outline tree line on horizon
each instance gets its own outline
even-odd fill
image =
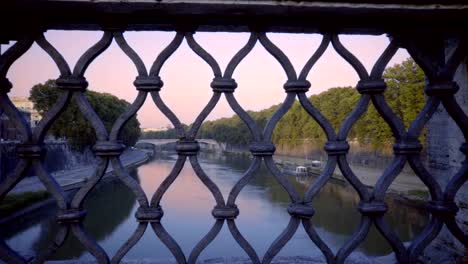
[[[65,110],[53,124],[48,132],[52,137],[66,139],[70,146],[76,149],[81,150],[88,146],[94,145],[97,140],[94,129],[90,122],[84,117],[74,100],[72,100]],[[100,118],[109,133],[116,119],[130,106],[130,103],[111,94],[107,93],[103,93],[87,90],[85,95],[91,106]],[[49,80],[44,83],[37,84],[33,86],[30,92],[29,100],[34,103],[34,108],[43,116],[54,106],[62,92],[55,84],[55,80]],[[121,131],[120,139],[126,146],[133,146],[138,140],[141,134],[140,124],[135,114],[126,124]]]
[[[406,60],[386,69],[383,76],[387,84],[387,88],[384,94],[386,101],[398,117],[402,119],[407,128],[421,110],[425,102],[424,89],[424,73],[412,58]],[[317,140],[325,143],[326,137],[322,129],[302,107],[297,100],[284,117],[278,122],[273,135],[273,142],[278,145],[295,146],[299,144],[304,140]],[[359,100],[360,95],[354,87],[335,87],[318,94],[308,97],[309,101],[327,118],[336,131],[354,108]],[[357,140],[360,144],[369,145],[376,150],[380,150],[391,147],[394,140],[389,126],[378,113],[374,106],[370,103],[369,107],[363,115],[354,125],[347,140]],[[235,116],[204,122],[199,131],[198,138],[206,138],[234,145],[247,145],[253,140],[247,127],[238,116]],[[259,111],[247,111],[256,122],[262,129],[279,105],[274,105],[266,109]],[[154,139],[177,138],[174,128],[163,131],[143,133],[142,138]],[[420,139],[424,145],[425,141],[424,132]]]

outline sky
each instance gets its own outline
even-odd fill
[[[169,58],[162,68],[160,75],[165,84],[160,93],[163,99],[183,123],[191,124],[209,100],[212,94],[210,83],[214,77],[210,67],[188,47],[185,40],[177,51]],[[240,63],[233,76],[238,85],[234,95],[245,110],[260,110],[283,101],[286,95],[283,88],[286,76],[279,63],[258,42],[251,53]],[[112,45],[92,63],[85,74],[91,90],[110,93],[129,102],[133,102],[137,94],[133,82],[137,74],[135,66],[113,40]],[[28,96],[32,86],[59,77],[59,72],[51,58],[35,43],[24,55],[13,64],[7,76],[14,86],[9,96]],[[307,95],[317,94],[333,87],[344,86],[355,86],[359,79],[352,67],[334,51],[331,44],[307,77],[312,85]],[[249,37],[249,33],[210,33],[200,32],[195,34],[195,40],[216,59],[223,72],[227,64],[237,51],[244,46]],[[322,36],[317,34],[298,34],[268,33],[267,35],[290,59],[298,73],[321,42]],[[48,31],[44,35],[62,54],[72,69],[80,55],[102,37],[102,32],[86,31]],[[157,56],[174,37],[175,32],[126,32],[124,35],[127,41],[140,56],[148,70]],[[390,41],[386,36],[341,35],[340,40],[363,64],[368,72]],[[166,127],[171,123],[156,107],[149,96],[137,115],[142,127]],[[234,114],[223,97],[207,119],[212,120],[222,117],[228,117]],[[400,49],[390,62],[389,66],[399,63],[409,57],[407,51]],[[13,43],[1,46],[3,52]]]

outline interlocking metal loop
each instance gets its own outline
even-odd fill
[[[217,237],[225,222],[234,239],[254,263],[270,263],[294,235],[301,224],[308,236],[322,253],[327,263],[344,263],[348,257],[364,240],[373,224],[391,246],[399,263],[416,263],[424,250],[446,225],[454,237],[466,245],[468,238],[457,224],[455,218],[458,208],[454,200],[458,191],[467,180],[468,160],[464,161],[460,169],[450,180],[444,190],[424,166],[421,157],[422,146],[418,139],[424,128],[439,106],[443,106],[462,131],[466,140],[468,136],[468,118],[454,97],[459,88],[453,80],[456,68],[466,56],[466,43],[461,40],[456,51],[443,60],[439,60],[445,51],[428,46],[427,42],[406,36],[394,36],[369,73],[362,64],[341,42],[337,34],[324,34],[321,43],[298,74],[286,54],[269,39],[266,32],[251,31],[248,41],[232,58],[223,73],[215,58],[197,42],[192,31],[177,31],[173,39],[157,57],[149,71],[139,56],[127,42],[123,30],[104,31],[102,38],[82,55],[72,71],[61,54],[41,35],[21,39],[0,57],[0,113],[5,113],[21,133],[21,142],[17,148],[19,161],[12,173],[0,184],[0,200],[25,176],[31,167],[57,203],[59,229],[47,250],[30,259],[25,259],[0,239],[0,259],[8,263],[43,263],[62,245],[71,232],[100,263],[120,263],[126,255],[141,239],[149,225],[157,236],[169,250],[178,263],[196,263],[201,253]],[[178,156],[172,169],[149,200],[140,185],[125,169],[120,157],[126,146],[121,143],[121,134],[124,126],[141,108],[149,95],[160,112],[171,121],[177,133],[176,151]],[[200,147],[196,139],[201,125],[216,106],[222,95],[247,127],[252,138],[249,147],[252,157],[249,167],[231,189],[226,200],[218,187],[202,168],[198,159]],[[98,161],[92,176],[70,199],[43,165],[45,155],[44,138],[50,128],[73,99],[81,112],[94,128],[97,140],[92,149]],[[302,197],[272,160],[276,149],[272,141],[275,127],[297,99],[307,113],[320,126],[327,138],[324,149],[328,157],[324,169]],[[289,195],[290,201],[287,211],[290,215],[289,223],[270,245],[264,256],[260,256],[236,226],[236,219],[243,211],[236,203],[237,197],[258,171],[263,162],[275,179]],[[136,229],[111,258],[82,225],[87,215],[83,203],[104,175],[110,162],[117,178],[133,192],[139,206],[135,214]],[[187,161],[214,199],[215,205],[211,212],[214,222],[211,228],[194,246],[189,256],[185,255],[177,241],[168,233],[161,222],[164,216],[163,197],[179,175]],[[33,131],[10,100],[8,94],[13,86],[6,77],[9,68],[35,41],[54,61],[60,72],[55,84],[62,92],[54,105]],[[134,101],[114,123],[109,132],[89,103],[85,94],[88,84],[85,73],[90,64],[111,45],[113,39],[134,65],[138,74],[133,83],[138,93]],[[161,97],[160,92],[164,85],[160,72],[168,58],[177,51],[184,39],[188,45],[212,70],[213,78],[209,84],[212,90],[211,98],[187,130]],[[262,129],[237,101],[234,93],[238,87],[233,73],[258,42],[281,66],[286,76],[283,88],[286,94],[283,102]],[[356,86],[361,99],[336,132],[328,119],[308,100],[306,93],[312,85],[307,79],[309,73],[330,45],[356,72],[360,79]],[[371,102],[392,131],[394,139],[394,158],[379,178],[373,189],[369,190],[354,173],[346,158],[350,148],[347,139],[352,127],[367,110]],[[361,215],[361,222],[350,238],[337,252],[333,252],[319,235],[311,221],[316,213],[312,205],[314,199],[331,178],[337,166],[341,171],[343,176],[358,193],[360,200],[357,210]],[[406,247],[395,232],[383,218],[389,208],[385,202],[386,192],[407,162],[430,191],[431,199],[426,206],[432,217],[424,230]],[[386,86],[383,76],[384,69],[400,47],[405,47],[427,75],[425,90],[427,98],[422,110],[407,128],[386,102],[384,94]],[[467,156],[468,143],[464,143],[459,150]]]
[[[404,156],[397,155],[384,171],[382,175],[378,180],[373,191],[369,193],[353,172],[346,160],[345,156],[341,156],[338,160],[339,166],[344,176],[357,191],[361,199],[360,204],[358,208],[362,216],[360,225],[351,238],[338,252],[336,256],[336,261],[340,263],[344,261],[349,255],[364,239],[367,235],[372,224],[376,225],[377,229],[386,239],[393,249],[398,261],[404,263],[407,259],[407,252],[402,242],[395,233],[384,220],[383,216],[387,210],[387,207],[384,200],[386,191],[395,178],[401,171],[406,161]],[[397,141],[405,137],[406,132],[402,121],[392,110],[387,104],[383,95],[386,85],[382,77],[385,67],[398,49],[396,42],[392,40],[374,65],[370,74],[365,69],[361,62],[344,47],[340,42],[338,36],[334,36],[332,40],[333,45],[338,53],[354,68],[360,78],[356,88],[361,95],[362,95],[358,104],[341,126],[337,136],[341,140],[346,140],[348,134],[352,126],[362,115],[367,109],[370,102],[372,102],[377,111],[392,130],[394,136]],[[407,145],[403,143],[400,145],[395,146],[395,154],[404,154],[399,152],[400,146],[403,150]]]

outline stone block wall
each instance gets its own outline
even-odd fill
[[[431,174],[435,175],[439,183],[444,187],[450,179],[460,168],[462,163],[465,159],[463,153],[459,150],[461,145],[465,142],[462,132],[441,105],[437,111],[428,123],[427,141],[427,166]],[[468,59],[457,69],[455,80],[458,84],[460,88],[456,95],[456,99],[459,104],[465,113],[468,113]],[[456,197],[456,201],[460,209],[457,215],[457,222],[466,235],[468,232],[468,184],[465,183]],[[453,251],[453,253],[458,255],[467,253],[467,249],[449,234],[448,230],[444,230],[432,246],[444,250]],[[447,52],[451,52],[450,46]]]

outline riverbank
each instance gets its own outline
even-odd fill
[[[387,192],[389,196],[410,205],[419,206],[425,206],[425,203],[429,197],[429,193],[428,189],[415,173],[413,173],[411,169],[405,167],[405,169],[400,172],[390,186]],[[381,169],[350,164],[351,169],[359,180],[371,191],[384,172],[385,168]],[[299,157],[274,154],[273,158],[276,164],[287,174],[295,174],[296,167],[301,166],[307,166],[307,164],[311,164],[311,160]],[[336,181],[346,184],[350,184],[345,178],[337,165],[332,177]],[[309,176],[311,177],[317,176],[322,172],[327,160],[323,160],[318,168],[308,166],[310,170],[314,176]],[[251,153],[247,151],[227,151],[227,153],[233,154],[248,155]]]
[[[429,190],[407,164],[388,188],[387,195],[411,206],[424,207],[429,197]],[[326,159],[321,161],[317,167],[311,166],[311,160],[300,157],[274,154],[273,159],[278,166],[285,174],[296,175],[295,169],[299,166],[307,166],[313,177],[319,175],[322,171],[326,163]],[[372,190],[386,168],[374,168],[370,166],[364,166],[356,164],[350,164],[351,169],[359,180],[370,190]],[[222,153],[237,155],[249,155],[251,154],[247,147],[237,146],[224,146]],[[147,142],[141,141],[142,147],[146,146],[146,144],[153,146],[156,141],[165,147],[160,149],[164,151],[175,152],[175,143],[169,140],[155,140],[152,143],[148,140]],[[348,185],[349,183],[342,174],[337,164],[332,178],[337,181]],[[218,153],[209,149],[203,151]],[[169,146],[167,142],[174,144]]]
[[[405,170],[399,174],[390,186],[387,192],[388,196],[410,205],[420,207],[425,206],[425,202],[429,197],[429,192],[427,188],[416,174],[407,172],[410,170]],[[349,165],[358,179],[370,190],[372,190],[384,171],[384,169],[379,169],[353,165]],[[279,155],[275,155],[274,160],[280,166],[290,166],[286,171],[295,171],[290,169],[299,166],[304,166],[312,161],[301,158]],[[332,179],[345,184],[349,184],[349,183],[342,174],[341,170],[337,167],[332,175]],[[313,168],[313,175],[319,175],[325,165],[326,161],[322,161],[321,168]]]
[[[409,172],[411,170],[405,170],[399,173],[399,174],[392,184],[389,189],[393,191],[401,192],[418,191],[427,191],[426,187],[416,174]],[[385,169],[381,169],[361,166],[350,164],[350,166],[353,171],[363,184],[370,187],[374,186],[383,173]],[[310,163],[312,161],[302,158],[280,155],[276,155],[272,158],[274,158],[275,162],[285,164],[289,163],[295,166],[299,166]],[[338,166],[334,173],[333,177],[339,180],[345,180]],[[321,163],[322,168],[325,166],[326,160]],[[320,169],[317,171],[321,171]]]
[[[409,200],[417,202],[424,201],[429,197],[429,192],[427,188],[424,184],[407,164],[391,184],[388,190],[389,194],[400,196],[401,200]],[[326,163],[326,158],[322,160],[312,166],[311,164],[312,160],[295,156],[275,154],[273,158],[275,162],[285,173],[295,175],[295,169],[299,166],[306,166],[315,175],[319,175],[322,171]],[[375,186],[384,171],[391,161],[387,161],[380,164],[380,167],[373,167],[369,165],[350,163],[350,167],[358,179],[366,186],[371,189]],[[218,143],[215,141],[210,144],[222,146],[218,151],[213,151],[213,148],[202,148],[203,151],[218,153],[224,153],[238,155],[249,155],[251,154],[247,146],[235,146],[224,143]],[[138,142],[143,147],[152,147],[156,146],[163,151],[175,151],[175,140],[171,139],[163,140],[164,139],[154,140],[142,140]],[[342,174],[341,171],[337,166],[332,177],[338,181],[348,184],[348,182]],[[201,138],[200,142],[205,142],[207,146],[209,140]]]
[[[95,169],[95,164],[90,164],[92,165],[83,166],[74,169],[54,172],[52,175],[56,181],[66,193],[72,193],[85,184],[92,175]],[[132,148],[127,150],[120,156],[123,166],[127,169],[131,169],[147,162],[154,156],[154,151],[146,149],[136,149]],[[27,195],[33,193],[40,193],[46,191],[46,189],[38,177],[29,177],[24,179],[13,188],[6,197],[13,195],[18,197],[22,195]],[[17,211],[2,218],[0,217],[0,225],[6,223],[23,215],[34,211],[54,202],[53,198],[47,198],[32,202],[27,206],[18,210]],[[103,182],[114,180],[112,164],[109,165],[104,176],[100,181]]]

